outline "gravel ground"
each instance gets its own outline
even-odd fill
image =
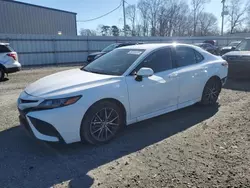
[[[19,94],[28,84],[46,75],[69,68],[70,67],[25,70],[13,75],[0,84],[0,187],[23,187],[27,188],[52,187],[60,188],[69,187],[77,188],[92,187],[169,187],[198,187],[203,188],[222,187],[250,187],[250,81],[228,81],[220,96],[218,105],[210,107],[203,107],[196,105],[168,114],[129,126],[114,140],[108,144],[101,146],[94,146],[78,143],[66,146],[58,145],[49,145],[31,138],[19,125],[16,107],[16,101]]]

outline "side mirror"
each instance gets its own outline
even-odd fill
[[[234,46],[232,46],[231,50],[235,50],[237,48]]]
[[[154,73],[154,71],[150,68],[143,67],[137,72],[136,76],[136,80],[138,81],[142,81],[142,78],[145,77],[149,77],[153,75]]]

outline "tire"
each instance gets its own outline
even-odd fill
[[[210,79],[209,79],[204,88],[202,96],[202,99],[200,103],[203,105],[212,105],[216,104],[217,101],[220,93],[221,91],[222,86],[221,82],[219,78],[214,77]]]
[[[113,139],[117,134],[123,125],[125,121],[124,120],[123,110],[120,107],[120,106],[113,102],[107,101],[102,101],[95,104],[91,107],[90,108],[85,115],[82,122],[80,132],[82,142],[86,141],[91,144],[97,145],[106,143]]]
[[[5,74],[4,69],[0,67],[0,81],[3,81],[4,79]]]

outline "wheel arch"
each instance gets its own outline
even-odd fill
[[[123,127],[125,124],[126,126],[127,118],[127,112],[124,104],[120,101],[116,99],[112,98],[105,98],[101,99],[95,102],[91,105],[89,107],[86,111],[82,119],[80,129],[80,137],[83,142],[85,140],[86,141],[86,137],[84,140],[84,136],[82,135],[83,129],[83,123],[85,120],[89,111],[91,108],[92,107],[95,105],[104,101],[108,101],[116,104],[121,108],[124,116],[123,120],[124,119]]]
[[[210,77],[207,81],[204,87],[204,89],[206,85],[210,80],[215,79],[217,81],[219,82],[217,83],[220,83],[221,88],[222,86],[221,78],[217,75],[214,75]]]
[[[85,113],[84,116],[82,120],[83,121],[91,107],[99,103],[104,101],[108,101],[114,103],[119,106],[122,110],[124,117],[124,119],[125,123],[124,121],[125,125],[126,123],[128,113],[126,108],[124,104],[120,101],[114,98],[104,98],[102,99],[101,99],[95,102],[91,105],[89,107]]]

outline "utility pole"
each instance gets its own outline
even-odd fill
[[[124,24],[124,35],[127,36],[126,27],[126,20],[125,7],[125,0],[121,0],[123,1],[123,10]]]
[[[225,9],[225,1],[227,0],[222,0],[221,3],[223,4],[221,16],[222,16],[222,20],[221,29],[221,36],[223,36],[224,23]]]

